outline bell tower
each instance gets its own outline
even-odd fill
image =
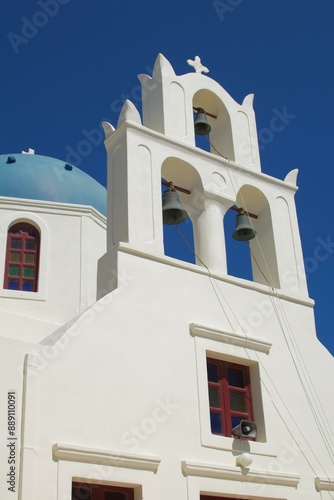
[[[203,73],[208,71],[197,56],[193,61],[187,60],[193,71],[178,77],[164,55],[158,54],[152,75],[139,75],[142,87],[143,103],[143,119],[131,101],[125,102],[116,127],[104,122],[105,141],[108,157],[108,221],[107,254],[100,260],[99,287],[101,295],[115,286],[115,276],[109,276],[116,249],[138,252],[160,258],[164,257],[161,179],[173,182],[182,205],[192,221],[197,264],[223,276],[227,275],[225,238],[232,237],[224,234],[223,225],[224,215],[231,209],[245,215],[251,231],[256,236],[249,241],[254,282],[280,290],[285,293],[307,296],[306,281],[294,200],[296,189],[297,170],[291,171],[282,182],[261,172],[256,125],[252,94],[245,97],[242,104],[238,104],[219,84]],[[204,123],[211,152],[196,147],[195,135]]]
[[[312,300],[308,296],[295,206],[296,170],[281,181],[261,172],[252,97],[246,97],[240,105],[206,74],[207,70],[196,56],[189,73],[178,76],[163,55],[158,56],[152,76],[140,75],[143,91],[143,118],[131,102],[125,102],[116,127],[106,122],[104,126],[108,161],[107,252],[98,260],[97,301],[35,342],[27,339],[24,320],[18,322],[19,339],[0,337],[3,390],[9,398],[2,398],[2,413],[7,413],[8,425],[2,427],[2,464],[11,457],[8,446],[16,450],[20,500],[77,500],[81,499],[168,500],[174,497],[181,500],[327,500],[334,488],[333,465],[333,398],[329,396],[334,373],[333,358],[316,338]],[[90,273],[97,254],[99,227],[106,222],[93,214],[93,221],[79,219],[70,235],[67,229],[50,256],[56,257],[62,240],[72,248],[76,268]],[[164,255],[164,223],[181,232],[191,218],[197,263],[190,263]],[[253,279],[244,279],[228,274],[226,242],[233,237],[248,250],[252,259]],[[69,264],[62,266],[67,295],[73,291]],[[211,150],[203,150],[194,135],[205,133]],[[232,215],[236,220],[236,229],[225,233],[226,222]],[[66,210],[52,206],[49,220],[54,223],[56,210]],[[73,245],[73,234],[80,235],[80,245]],[[9,246],[13,263],[17,246]],[[58,225],[67,228],[62,212]],[[50,387],[52,391],[52,411],[42,411],[50,406]],[[6,327],[12,328],[3,309]],[[0,494],[8,485],[0,483]],[[37,330],[33,320],[29,330]],[[78,219],[78,207],[72,217]]]

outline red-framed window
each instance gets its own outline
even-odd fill
[[[95,484],[91,484],[84,482],[72,482],[72,500],[134,500],[134,492],[133,488],[123,487],[108,485]]]
[[[210,413],[211,433],[230,437],[232,434],[232,429],[240,424],[240,420],[253,420],[253,414],[251,393],[249,367],[216,359],[208,358],[207,361],[208,385]]]
[[[19,290],[33,292],[37,292],[38,280],[39,257],[40,249],[40,233],[33,225],[21,222],[16,224],[9,229],[7,237],[6,258],[5,262],[4,289]]]

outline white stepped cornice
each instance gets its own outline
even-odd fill
[[[267,484],[288,486],[296,488],[300,481],[300,476],[293,474],[269,472],[264,470],[252,469],[241,467],[234,467],[211,464],[200,463],[191,461],[182,461],[182,471],[185,476],[198,476],[212,478],[245,482],[262,483]]]
[[[317,491],[334,491],[334,477],[331,478],[327,477],[316,477],[315,480],[315,486]]]
[[[101,449],[96,449],[57,443],[53,445],[53,460],[58,461],[64,460],[65,461],[80,462],[126,468],[137,469],[149,471],[156,473],[159,465],[161,461],[161,457],[154,457],[145,455],[131,454]]]
[[[190,331],[193,336],[202,337],[213,340],[247,348],[261,352],[268,353],[272,345],[270,342],[260,339],[244,335],[242,335],[232,332],[226,332],[216,329],[204,326],[196,323],[193,323],[189,325],[190,327]]]

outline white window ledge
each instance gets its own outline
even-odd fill
[[[58,461],[63,460],[75,462],[80,462],[103,465],[107,465],[119,467],[144,470],[156,473],[159,465],[161,461],[161,457],[154,457],[145,455],[133,454],[126,454],[119,452],[115,452],[104,450],[69,445],[65,445],[57,443],[53,445],[53,460]]]
[[[243,347],[262,352],[268,353],[272,345],[272,343],[266,341],[261,339],[256,338],[229,332],[222,331],[204,326],[193,322],[190,326],[190,331],[193,336],[201,337],[225,343]]]
[[[276,485],[281,485],[293,487],[297,487],[300,481],[300,476],[293,474],[268,472],[263,470],[245,468],[243,467],[237,467],[223,466],[212,464],[207,464],[189,461],[182,461],[182,471],[185,476],[198,476],[210,478],[214,478],[228,480],[234,480],[246,482],[262,483]]]

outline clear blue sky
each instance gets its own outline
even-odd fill
[[[176,73],[182,74],[192,70],[185,61],[198,55],[210,70],[209,76],[218,81],[238,103],[249,93],[255,93],[254,103],[260,140],[263,172],[281,179],[292,169],[299,168],[296,201],[304,254],[306,260],[310,295],[316,302],[315,309],[318,337],[334,354],[334,330],[331,312],[334,307],[334,225],[332,205],[334,180],[333,128],[334,48],[334,0],[171,0],[164,2],[149,0],[2,0],[0,20],[1,35],[0,154],[15,153],[32,148],[39,154],[67,160],[106,184],[106,157],[102,139],[101,121],[106,120],[116,125],[122,100],[129,98],[140,108],[140,89],[137,74],[151,72],[157,53],[162,52],[171,63]],[[282,131],[269,137],[267,132],[273,112],[285,110],[291,117]],[[79,150],[86,133],[96,130],[91,150]],[[325,251],[317,251],[324,241]]]

